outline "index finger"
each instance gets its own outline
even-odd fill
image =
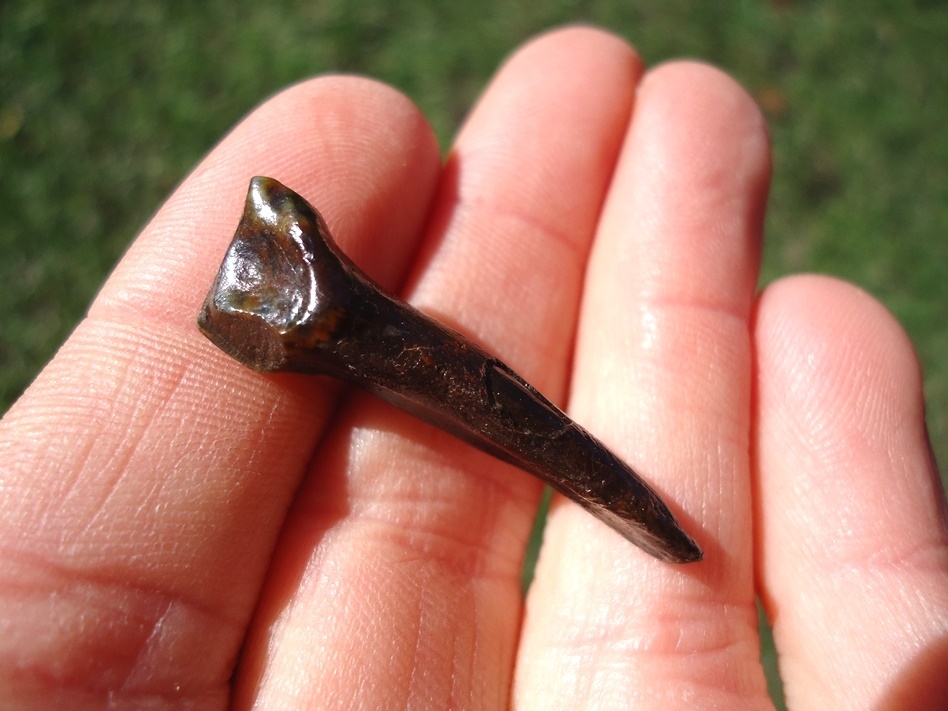
[[[324,214],[343,247],[373,277],[390,288],[398,285],[426,214],[439,164],[438,149],[428,125],[405,97],[370,81],[336,77],[299,85],[264,104],[219,145],[168,200],[129,251],[69,341],[0,424],[0,541],[0,686],[18,698],[56,707],[121,698],[226,699],[229,676],[286,510],[333,402],[323,383],[286,378],[262,379],[234,363],[199,336],[193,320],[236,225],[250,176],[271,173],[328,208]]]

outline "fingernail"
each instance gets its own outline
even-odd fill
[[[382,290],[337,248],[320,214],[301,197],[272,178],[254,177],[251,182],[242,219],[197,320],[199,328],[215,345],[243,364],[259,372],[291,371],[336,377],[353,384],[491,454],[542,479],[647,552],[664,561],[682,563],[702,560],[702,551],[683,529],[657,493],[634,471],[508,367],[467,338]]]

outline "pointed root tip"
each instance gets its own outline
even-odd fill
[[[651,534],[645,538],[639,536],[632,541],[651,555],[665,562],[679,564],[698,562],[702,560],[704,556],[703,551],[692,538],[679,528],[673,532],[667,532],[661,537]]]
[[[669,562],[680,564],[699,562],[703,560],[704,554],[702,550],[694,541],[690,539],[690,546],[675,550],[673,557],[669,558]]]
[[[665,538],[661,541],[662,553],[659,557],[668,562],[679,564],[698,562],[703,559],[704,553],[692,537],[687,534],[680,526],[676,525],[672,531],[666,532]]]
[[[704,555],[702,550],[694,540],[683,529],[663,504],[661,508],[664,515],[646,522],[620,514],[610,509],[595,507],[588,507],[591,512],[629,541],[654,557],[665,562],[681,564],[701,561]]]

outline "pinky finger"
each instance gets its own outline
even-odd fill
[[[789,708],[944,709],[948,692],[948,545],[944,493],[927,439],[919,369],[909,339],[883,307],[856,288],[832,279],[808,276],[790,278],[769,287],[760,299],[754,337],[757,354],[756,442],[758,582],[773,626]]]

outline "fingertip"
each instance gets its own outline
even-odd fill
[[[738,81],[716,66],[698,60],[673,60],[656,65],[645,74],[639,88],[640,101],[647,100],[656,124],[663,124],[676,131],[686,129],[700,141],[700,136],[728,135],[731,142],[735,137],[744,136],[744,143],[734,143],[741,146],[750,160],[740,160],[738,155],[724,167],[731,169],[739,169],[746,173],[759,173],[758,180],[769,180],[771,155],[769,132],[766,120],[757,102]],[[703,154],[715,155],[707,150]]]
[[[912,342],[899,322],[882,304],[862,289],[838,279],[816,275],[800,275],[782,279],[768,286],[759,299],[755,328],[759,346],[758,359],[767,390],[796,404],[802,410],[818,410],[845,416],[849,427],[878,429],[881,422],[894,416],[907,417],[913,422],[922,420],[924,407],[921,370]]]
[[[782,279],[765,288],[757,303],[754,323],[756,435],[760,517],[763,534],[762,555],[812,553],[811,562],[832,567],[842,558],[863,562],[894,542],[930,535],[937,512],[936,480],[927,441],[921,371],[911,341],[894,316],[871,295],[851,284],[826,276],[802,275]],[[786,535],[787,528],[809,527],[805,535]],[[928,497],[917,496],[924,489]]]
[[[612,56],[634,64],[640,73],[643,67],[642,61],[634,47],[619,35],[594,25],[578,23],[559,27],[541,33],[517,49],[511,57],[511,61],[531,61],[536,53],[547,54],[556,54],[567,53],[574,56],[580,56],[592,53]]]
[[[622,125],[604,130],[597,122],[588,120],[583,128],[583,137],[589,151],[596,154],[603,142],[603,134],[619,139],[632,105],[634,89],[644,70],[643,63],[633,47],[616,35],[591,26],[573,25],[553,29],[535,36],[508,56],[460,131],[455,147],[483,150],[484,143],[507,154],[523,151],[524,145],[542,144],[546,153],[556,155],[563,152],[561,141],[549,143],[559,125],[571,125],[576,113],[603,113],[603,96],[608,96],[609,110]],[[566,150],[577,143],[577,126],[568,135]],[[609,145],[608,154],[610,170],[619,146]],[[538,96],[539,104],[524,106],[526,96]],[[530,131],[509,131],[511,125],[530,125]],[[536,165],[529,165],[521,172],[528,181]],[[558,113],[554,122],[549,110],[555,107]],[[516,144],[511,144],[509,133],[517,137]]]
[[[918,652],[942,636],[946,617],[944,582],[948,564],[944,493],[927,443],[920,369],[909,337],[882,304],[855,286],[827,277],[809,275],[786,278],[768,286],[758,300],[754,333],[756,356],[755,430],[753,444],[759,589],[773,624],[786,690],[803,706],[809,700],[822,707],[835,698],[867,708],[915,662]],[[864,641],[857,648],[837,645],[840,631]],[[818,688],[819,698],[807,698]]]
[[[638,87],[632,119],[603,216],[597,244],[604,243],[610,263],[628,261],[638,272],[634,281],[639,292],[661,299],[695,303],[747,317],[757,287],[763,222],[771,174],[771,150],[766,123],[755,102],[739,83],[715,67],[697,61],[672,61],[648,70]],[[610,234],[627,235],[617,246],[605,240]],[[627,225],[636,224],[634,233]]]
[[[297,84],[268,99],[238,124],[180,185],[131,247],[92,307],[90,314],[131,309],[153,316],[187,323],[213,277],[239,217],[250,178],[256,175],[273,176],[303,195],[322,212],[335,237],[357,263],[382,283],[398,284],[413,250],[413,243],[423,223],[440,168],[440,155],[434,133],[415,105],[398,91],[373,80],[350,76],[324,76]]]
[[[911,340],[893,315],[877,300],[854,285],[826,276],[802,275],[783,279],[767,287],[758,301],[754,326],[759,461],[762,490],[793,504],[784,508],[783,513],[798,511],[800,520],[816,520],[833,545],[816,544],[822,556],[852,555],[858,558],[877,554],[883,532],[922,530],[933,523],[933,496],[924,501],[917,496],[923,488],[933,494],[936,477],[927,441],[921,371]]]

